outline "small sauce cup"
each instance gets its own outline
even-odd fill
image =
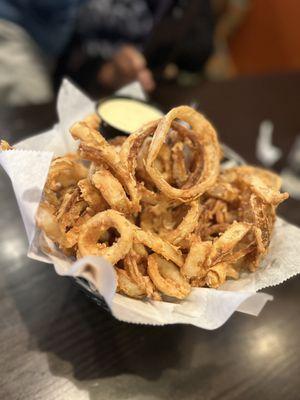
[[[96,110],[101,120],[100,125],[100,129],[104,136],[110,138],[121,135],[129,135],[141,126],[146,123],[159,118],[162,117],[163,113],[160,109],[146,101],[140,100],[125,96],[116,96],[118,95],[105,98],[101,100],[97,103]]]

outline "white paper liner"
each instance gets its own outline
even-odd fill
[[[17,146],[18,150],[0,152],[0,163],[5,169],[11,180],[23,219],[29,242],[28,257],[47,263],[53,263],[57,274],[84,278],[103,296],[114,316],[120,320],[133,323],[159,325],[182,323],[190,324],[206,329],[216,329],[225,323],[235,310],[252,315],[258,315],[265,304],[272,296],[257,291],[269,286],[277,285],[295,275],[300,273],[300,253],[298,249],[300,242],[300,229],[280,219],[277,220],[268,254],[259,270],[251,274],[245,273],[238,281],[228,281],[218,290],[207,288],[193,288],[187,299],[175,303],[137,300],[115,293],[116,287],[116,278],[114,269],[107,261],[100,257],[86,257],[74,262],[53,248],[54,255],[48,256],[44,255],[40,249],[39,234],[35,225],[35,215],[46,179],[52,155],[61,155],[76,148],[76,143],[71,137],[68,130],[71,125],[93,111],[95,107],[93,103],[66,79],[62,85],[58,98],[58,108],[59,122],[53,129],[20,142]],[[142,91],[139,85],[135,84],[122,89],[122,93],[140,98]]]

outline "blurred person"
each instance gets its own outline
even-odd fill
[[[98,84],[111,90],[115,89],[133,80],[139,80],[145,90],[150,91],[155,88],[154,70],[157,76],[163,75],[176,78],[179,70],[201,72],[213,50],[215,21],[210,1],[205,0],[27,0],[0,0],[0,102],[4,104],[19,104],[47,102],[53,98],[53,89],[52,74],[56,70],[57,83],[65,73],[81,84],[99,90]]]
[[[0,0],[0,103],[5,104],[14,104],[39,103],[49,101],[53,96],[52,75],[57,65],[61,66],[60,60],[66,60],[71,53],[69,70],[62,68],[62,72],[69,72],[77,81],[81,70],[90,72],[83,66],[87,63],[96,65],[95,76],[101,85],[113,89],[137,78],[146,90],[151,91],[155,85],[151,69],[165,64],[174,59],[183,68],[201,68],[211,50],[212,20],[209,2],[205,0],[45,0]],[[73,43],[82,45],[79,51],[69,52],[71,38],[75,34]],[[93,74],[87,73],[85,78],[93,82]]]
[[[53,98],[53,90],[50,75],[55,66],[55,62],[66,46],[74,29],[78,9],[85,0],[0,0],[0,104],[15,105],[47,102]]]
[[[230,55],[228,42],[241,24],[248,10],[249,0],[156,0],[120,1],[108,0],[104,1],[92,0],[82,9],[78,23],[77,31],[81,40],[81,63],[86,66],[83,60],[91,60],[89,65],[93,64],[95,69],[92,73],[97,76],[98,83],[110,88],[116,88],[134,79],[138,79],[146,90],[151,91],[155,86],[155,81],[161,77],[183,82],[182,77],[203,74],[210,79],[226,79],[232,77],[236,72]],[[85,77],[90,75],[86,70],[93,71],[93,66],[89,69],[82,67],[82,83],[85,84]],[[74,80],[80,74],[75,66]]]
[[[83,0],[1,0],[0,5],[0,104],[15,105],[29,103],[39,103],[51,100],[53,96],[53,90],[50,76],[54,69],[56,61],[64,51],[73,33],[80,6],[86,2]],[[146,73],[142,72],[144,61],[137,51],[124,49],[115,58],[115,64],[120,66],[120,70],[127,74],[132,74],[128,65],[133,61],[134,68],[138,68],[142,82]],[[103,7],[109,3],[99,0],[98,4]]]
[[[91,76],[95,76],[100,85],[111,89],[115,89],[135,79],[140,81],[145,90],[150,91],[155,87],[155,83],[171,65],[176,65],[175,70],[201,71],[208,57],[212,51],[214,22],[210,2],[206,0],[90,0],[81,10],[75,36],[68,57],[64,61],[67,74],[80,81],[81,85],[86,86]]]

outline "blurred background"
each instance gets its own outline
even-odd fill
[[[171,82],[183,87],[197,85],[204,81],[220,81],[232,79],[237,76],[266,74],[300,70],[300,5],[299,0],[85,0],[0,0],[0,104],[9,106],[45,103],[53,100],[63,76],[68,76],[93,97],[98,98],[133,80],[139,80],[146,91],[151,93],[163,82]]]
[[[283,177],[283,189],[289,191],[290,197],[279,209],[279,214],[292,224],[300,225],[300,0],[0,0],[0,137],[13,144],[25,138],[52,127],[57,120],[55,98],[63,77],[68,76],[93,98],[98,99],[135,80],[139,81],[152,100],[165,110],[180,104],[192,105],[207,116],[217,129],[220,139],[250,163],[274,169]],[[160,328],[120,323],[84,297],[70,279],[59,277],[53,269],[26,257],[28,244],[13,191],[5,171],[0,167],[0,371],[0,398],[5,400],[26,399],[64,400],[133,399],[143,400],[254,399],[293,400],[299,398],[300,354],[299,334],[300,326],[299,304],[300,300],[299,276],[266,291],[276,297],[258,318],[246,317],[237,312],[219,331],[203,331],[187,325],[168,326]]]

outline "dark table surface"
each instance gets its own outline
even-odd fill
[[[57,276],[52,267],[26,258],[27,245],[24,230],[10,183],[4,172],[0,171],[0,377],[0,399],[7,400],[128,399],[132,400],[179,399],[296,399],[300,399],[300,278],[296,277],[279,286],[264,290],[274,296],[274,301],[267,304],[258,318],[237,313],[222,327],[215,331],[205,331],[191,326],[181,325],[161,327],[137,326],[119,322],[87,299],[69,279]],[[300,128],[300,73],[280,76],[244,78],[222,83],[205,83],[193,88],[179,88],[173,85],[162,85],[153,98],[166,107],[184,103],[198,102],[200,109],[214,122],[222,139],[250,162],[255,163],[255,143],[260,122],[265,118],[274,122],[274,143],[283,149],[285,157],[275,166],[279,171],[286,162],[286,156]],[[0,135],[13,142],[46,128],[55,122],[55,106],[51,104],[43,106],[0,110]],[[279,211],[290,222],[300,225],[300,203],[290,199]]]

